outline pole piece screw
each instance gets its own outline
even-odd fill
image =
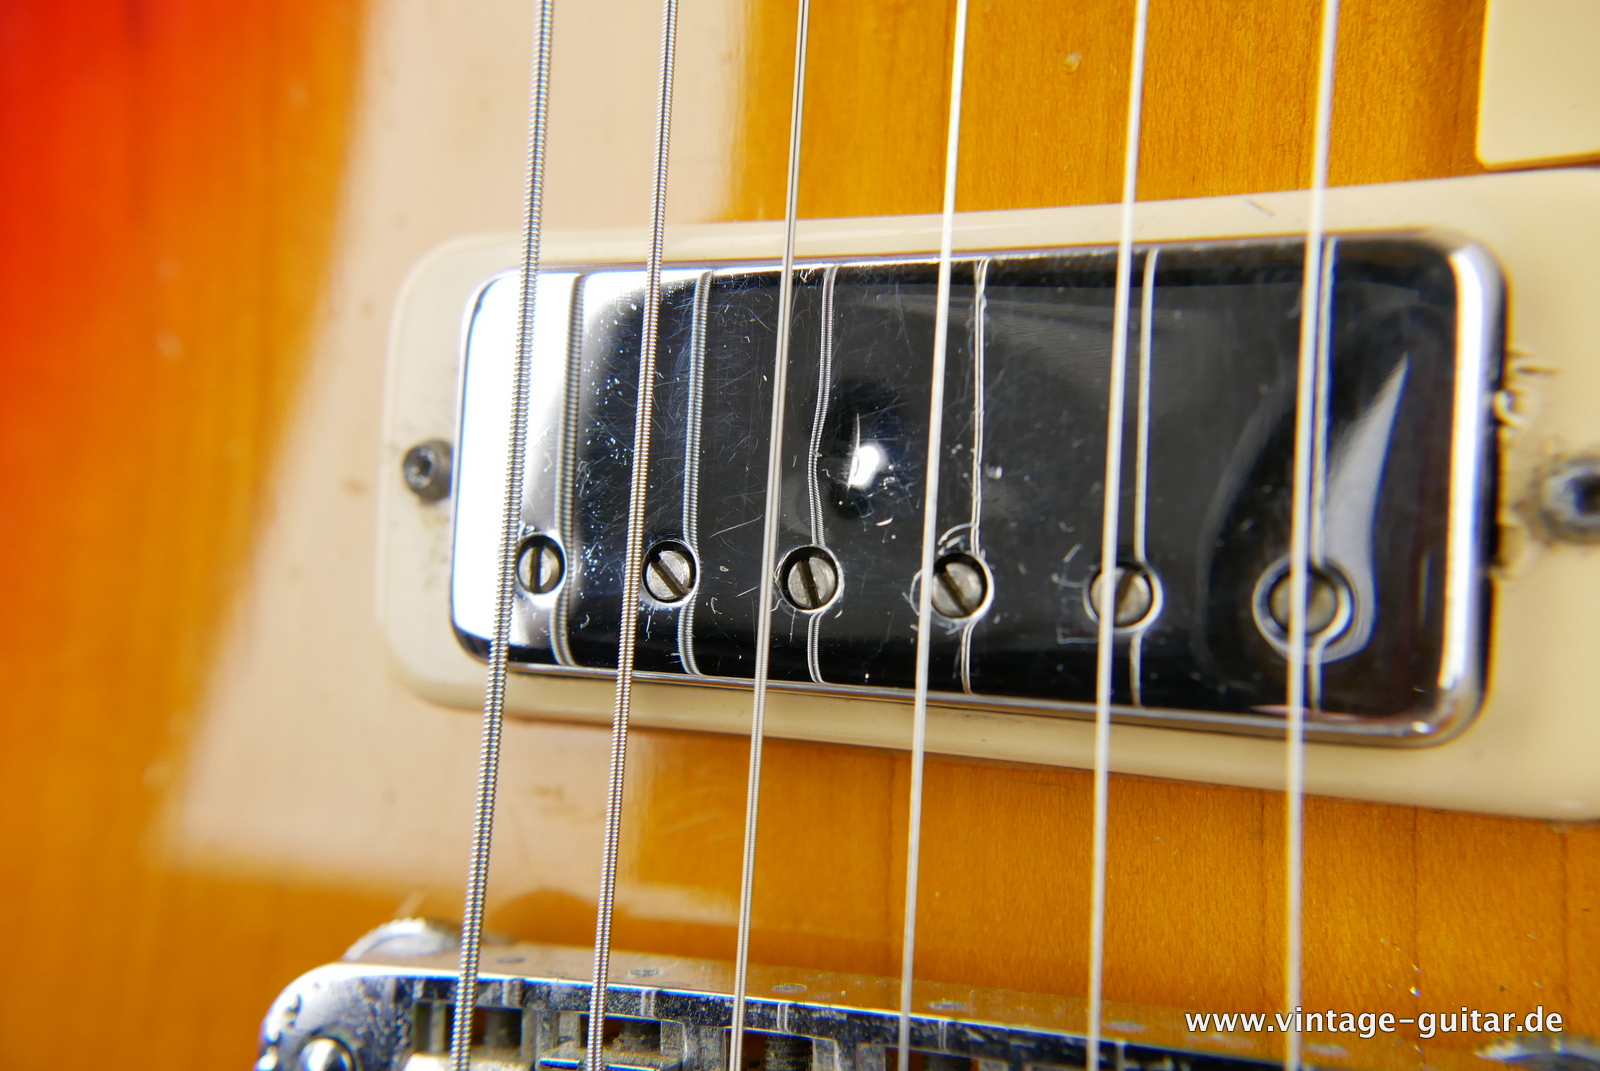
[[[826,549],[816,546],[806,546],[791,552],[785,559],[779,570],[781,592],[787,601],[798,610],[809,612],[821,610],[833,601],[839,590],[839,571],[836,561]]]
[[[429,440],[412,446],[406,453],[402,461],[402,475],[407,486],[421,501],[436,502],[449,495],[451,488],[452,450],[450,444],[441,440]]]
[[[669,605],[683,602],[694,587],[697,573],[694,554],[686,545],[673,539],[656,543],[646,553],[642,582],[650,597],[659,603]]]
[[[946,618],[957,620],[972,616],[982,609],[988,597],[989,583],[986,567],[970,554],[958,552],[944,555],[935,561],[933,568],[934,583],[931,592],[931,601],[934,609]]]
[[[547,535],[537,534],[525,539],[519,549],[516,567],[517,582],[526,592],[536,595],[548,594],[558,587],[564,576],[564,556],[558,543]]]
[[[1340,625],[1345,602],[1343,585],[1325,570],[1312,566],[1308,575],[1305,614],[1305,630],[1308,638],[1314,640],[1320,639]],[[1267,596],[1267,609],[1274,625],[1286,638],[1289,632],[1292,601],[1292,585],[1290,571],[1286,567],[1284,572],[1273,584]]]
[[[1139,564],[1118,564],[1113,571],[1115,585],[1112,596],[1115,611],[1113,624],[1117,628],[1132,628],[1142,624],[1150,617],[1156,601],[1156,588],[1154,579],[1146,567]],[[1104,573],[1098,573],[1085,589],[1085,605],[1091,618],[1098,622]]]

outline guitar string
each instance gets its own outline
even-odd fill
[[[819,361],[817,391],[807,455],[806,477],[808,500],[808,515],[813,543],[821,545],[824,538],[824,527],[820,481],[815,461],[820,455],[831,377],[834,346],[834,313],[838,264],[827,266],[823,274]]]
[[[1147,249],[1142,279],[1135,462],[1134,531],[1134,560],[1151,575],[1147,559],[1148,470],[1152,349],[1156,269],[1160,251],[1157,246]],[[1142,707],[1142,643],[1147,630],[1141,627],[1131,637],[1129,655],[1130,700],[1134,707]],[[1154,619],[1156,609],[1153,605],[1148,618]],[[1157,590],[1152,586],[1152,600]]]
[[[710,296],[715,274],[712,270],[698,275],[694,290],[687,391],[684,456],[683,497],[681,517],[683,540],[695,560],[699,562],[699,500],[700,454],[702,435],[705,351]],[[687,675],[700,676],[693,645],[694,615],[697,597],[692,591],[679,613],[678,630],[678,645],[680,660]]]
[[[658,92],[649,233],[633,444],[628,517],[622,581],[615,697],[607,789],[586,1050],[589,1071],[604,1069],[603,1037],[627,747],[639,615],[643,544],[660,317],[668,161],[678,7],[678,0],[663,0]]]
[[[812,544],[826,548],[822,501],[818,465],[831,384],[834,346],[834,315],[838,265],[834,264],[825,269],[822,286],[821,336],[817,394],[815,402],[812,428],[805,461]],[[825,614],[817,613],[811,615],[807,625],[806,636],[808,669],[813,683],[823,683],[820,659],[820,628]]]
[[[991,258],[979,258],[975,267],[971,338],[973,370],[972,437],[970,476],[971,510],[968,527],[968,552],[977,560],[982,561],[981,535],[985,389],[985,368],[987,297],[987,282]],[[958,666],[962,689],[965,694],[973,694],[971,678],[971,652],[974,630],[978,621],[974,616],[962,626]]]
[[[1292,1018],[1301,1001],[1305,761],[1304,732],[1307,670],[1310,654],[1306,624],[1311,546],[1311,482],[1316,418],[1318,354],[1324,326],[1323,291],[1327,191],[1339,7],[1339,0],[1323,0],[1315,113],[1314,143],[1301,299],[1301,326],[1298,355],[1292,493],[1287,684],[1285,877],[1286,883],[1285,1010]],[[1285,1071],[1300,1071],[1301,1041],[1298,1021],[1292,1020],[1285,1034]]]
[[[578,546],[576,526],[576,502],[578,438],[582,418],[581,395],[583,346],[585,337],[585,285],[589,276],[580,275],[574,280],[569,318],[566,369],[557,462],[558,479],[555,526],[566,548]],[[569,638],[570,597],[574,586],[570,578],[576,571],[576,563],[569,563],[567,581],[558,586],[550,624],[551,649],[557,665],[573,668],[577,663],[571,652]]]
[[[810,0],[799,0],[798,5],[785,206],[783,258],[779,282],[779,308],[773,371],[766,490],[763,512],[762,561],[757,590],[757,624],[751,730],[738,915],[728,1071],[742,1070],[747,980],[767,694],[777,565],[778,530],[782,506],[781,480],[784,409],[792,331],[794,270]]]
[[[1316,365],[1312,467],[1312,490],[1309,533],[1310,563],[1319,568],[1325,561],[1325,509],[1327,457],[1327,440],[1329,429],[1330,339],[1334,274],[1331,267],[1337,254],[1338,240],[1329,236],[1323,243],[1323,267],[1321,273]],[[1322,685],[1321,665],[1324,651],[1336,637],[1324,633],[1309,641],[1312,647],[1309,663],[1313,670],[1307,674],[1306,708],[1314,711],[1321,710]]]
[[[951,65],[940,246],[929,405],[929,424],[918,592],[915,685],[899,1009],[897,1071],[909,1071],[910,1038],[923,801],[927,711],[930,683],[933,565],[938,536],[938,497],[953,262],[954,229],[969,0],[957,0]]]
[[[509,637],[509,582],[513,576],[519,497],[517,494],[526,431],[525,395],[531,338],[532,291],[537,282],[538,202],[541,191],[544,113],[548,96],[549,2],[541,4],[537,47],[534,133],[530,137],[529,223],[524,243],[523,307],[519,310],[517,379],[515,387],[511,476],[508,480],[507,538],[503,539],[501,590],[497,599],[496,636],[491,650],[491,685],[485,712],[484,766],[489,784],[480,785],[478,821],[475,823],[473,863],[463,938],[463,969],[458,993],[475,987],[483,894],[487,876],[487,846],[493,818],[493,775],[498,766],[499,730],[503,722],[505,664]],[[645,463],[648,456],[648,418],[654,368],[655,330],[658,327],[667,128],[669,121],[676,0],[665,0],[653,226],[642,353],[628,552],[624,563],[624,620],[619,645],[617,709],[613,736],[612,774],[607,809],[606,865],[603,867],[602,908],[597,922],[596,980],[591,1004],[590,1039],[591,1053],[599,1053],[613,893],[622,768],[625,762],[627,718],[630,701],[634,616],[627,611],[638,599],[638,565],[642,559],[642,520]],[[1303,794],[1303,761],[1296,763],[1295,752],[1303,752],[1303,670],[1307,645],[1304,620],[1309,549],[1305,544],[1309,508],[1301,477],[1309,464],[1310,432],[1302,433],[1307,408],[1297,404],[1296,472],[1295,472],[1295,545],[1291,564],[1291,859],[1290,889],[1289,999],[1291,1008],[1298,1003],[1298,795]],[[1321,276],[1322,201],[1326,186],[1327,117],[1331,113],[1331,56],[1338,0],[1325,4],[1323,61],[1319,67],[1318,142],[1311,226],[1308,233],[1306,287],[1309,290]],[[1097,674],[1096,839],[1096,953],[1103,954],[1104,791],[1105,764],[1101,753],[1107,750],[1109,658],[1100,657],[1106,668]],[[959,73],[953,76],[950,146],[948,152],[944,242],[941,250],[939,319],[943,321],[935,336],[935,395],[942,397],[943,377],[936,373],[942,366],[948,325],[950,234],[953,213],[953,176],[959,122]],[[1121,377],[1114,370],[1125,362],[1128,277],[1131,257],[1131,184],[1136,173],[1137,143],[1131,135],[1125,179],[1123,239],[1119,247],[1117,317],[1121,322],[1114,326],[1113,350],[1122,349],[1121,361],[1113,359],[1113,396],[1121,400]],[[930,589],[924,583],[919,608],[919,683],[913,777],[913,817],[920,820],[921,759],[925,740]],[[903,1067],[908,1044],[911,956],[914,944],[915,869],[907,875],[907,929],[902,974],[901,1049]],[[936,405],[931,423],[929,492],[926,502],[922,576],[930,575],[935,524],[938,424],[942,414]],[[785,272],[781,285],[780,307],[792,301],[793,209],[786,216]],[[1113,583],[1101,583],[1101,651],[1108,650],[1106,634],[1114,624]],[[1090,1049],[1097,1048],[1100,955],[1092,956]],[[1102,560],[1115,561],[1115,505],[1107,506]],[[453,1062],[463,1067],[463,1038],[470,1033],[470,1016],[460,1017],[453,1036]],[[1145,0],[1140,1],[1136,33],[1136,82],[1142,81]],[[1314,339],[1319,315],[1312,311],[1321,301],[1306,302],[1302,326],[1302,366],[1308,333]],[[1108,448],[1106,499],[1113,502],[1116,483],[1110,477],[1114,465],[1120,471],[1120,451]],[[967,0],[959,0],[956,71],[961,67]],[[748,951],[748,896],[741,895],[741,953]],[[804,30],[797,40],[797,83],[803,85]],[[759,747],[752,747],[752,791],[759,785]],[[1120,446],[1120,406],[1113,406],[1113,436]],[[1298,1067],[1298,1037],[1290,1041],[1290,1067]],[[1317,374],[1301,371],[1302,396]],[[1130,103],[1130,133],[1137,129],[1137,104]],[[780,336],[788,336],[789,316],[780,321]],[[913,821],[913,848],[919,840],[918,821]],[[797,146],[791,146],[791,169],[797,163]],[[798,86],[794,118],[798,120],[801,108]],[[737,988],[743,997],[743,970]],[[792,125],[798,142],[798,121]]]
[[[1286,995],[1291,1009],[1299,1002],[1304,670],[1308,652],[1305,619],[1311,511],[1306,484],[1314,435],[1305,394],[1315,392],[1321,361],[1307,353],[1326,354],[1321,326],[1323,216],[1327,175],[1333,53],[1336,46],[1337,0],[1324,4],[1312,210],[1306,250],[1299,389],[1297,398],[1293,552],[1290,566],[1289,938]],[[531,361],[532,294],[536,285],[545,117],[548,97],[550,2],[540,3],[536,47],[534,105],[530,122],[529,209],[525,236],[512,443],[477,813],[462,942],[461,994],[475,988],[505,685],[520,495],[518,495],[526,439],[525,386]],[[632,604],[637,601],[649,415],[658,326],[667,131],[670,119],[675,0],[665,1],[653,219],[628,539],[624,573],[624,618],[620,646],[601,916],[597,922],[596,972],[590,1024],[591,1051],[598,1053],[620,816],[620,778],[625,761],[626,723],[631,697]],[[1090,1008],[1090,1049],[1096,1048],[1099,1032],[1100,961],[1103,955],[1105,779],[1108,755],[1109,633],[1114,625],[1113,584],[1102,581],[1100,592],[1101,666],[1097,672],[1096,886]],[[958,50],[953,79],[934,395],[940,397],[948,315],[953,179],[958,133],[961,51],[965,35],[965,0],[958,4]],[[1122,377],[1116,371],[1125,361],[1133,182],[1136,180],[1138,104],[1130,100],[1130,136],[1125,169],[1123,234],[1119,249],[1117,310],[1113,346],[1112,398],[1120,401]],[[919,607],[919,676],[915,754],[913,817],[920,818],[921,758],[925,735],[930,588],[924,583]],[[1113,561],[1116,548],[1115,489],[1120,481],[1120,452],[1109,442],[1102,561]],[[908,874],[907,932],[902,980],[901,1052],[903,1062],[909,1024],[911,953],[914,941],[915,872]],[[934,406],[922,576],[931,574],[939,410]],[[785,269],[780,307],[792,301],[793,187],[798,145],[791,147],[790,205],[786,217]],[[1146,313],[1141,331],[1141,456],[1145,432],[1142,405],[1147,389],[1149,271],[1146,277]],[[794,138],[797,143],[803,81],[805,4],[798,38]],[[1134,82],[1142,90],[1145,2],[1138,9]],[[453,1037],[453,1061],[460,1067],[471,1016],[460,1016]],[[748,895],[741,895],[741,952],[748,950]],[[1108,438],[1121,445],[1121,406],[1113,405]],[[759,784],[759,746],[752,747],[752,796]],[[1298,1067],[1298,1034],[1288,1040],[1288,1066]],[[788,317],[780,325],[780,351],[787,349]],[[747,859],[754,849],[747,829]]]
[[[554,0],[540,0],[536,6],[532,59],[520,289],[512,395],[512,420],[493,627],[483,717],[479,774],[460,942],[460,954],[450,1058],[453,1071],[468,1071],[470,1064],[471,1027],[478,985],[483,918],[490,864],[514,602],[517,549],[521,534],[521,511],[527,435],[527,407],[533,352],[534,310],[540,254]]]
[[[1133,236],[1138,171],[1149,0],[1137,0],[1131,55],[1120,222],[1112,330],[1099,580],[1094,596],[1098,609],[1093,787],[1090,947],[1088,981],[1086,1067],[1098,1068],[1102,1027],[1111,715],[1116,604],[1120,498],[1128,333],[1134,253]]]

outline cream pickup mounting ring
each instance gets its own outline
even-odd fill
[[[1098,560],[1114,271],[1115,205],[958,216],[933,593],[931,750],[993,758],[1090,766],[1097,590],[1115,584],[1114,770],[1262,787],[1281,784],[1288,614],[1288,520],[1305,194],[1287,193],[1140,204],[1127,370],[1120,547],[1112,570]],[[1586,236],[1600,220],[1600,175],[1574,168],[1333,190],[1315,407],[1314,534],[1306,611],[1313,682],[1306,773],[1310,792],[1562,818],[1600,815],[1600,776],[1576,757],[1600,743],[1581,702],[1600,682],[1577,652],[1594,632],[1577,608],[1600,600],[1600,569],[1552,511],[1577,509],[1551,459],[1590,456],[1597,441],[1599,329],[1580,310],[1600,279]],[[746,732],[756,616],[765,600],[775,613],[773,734],[897,748],[908,745],[933,327],[936,217],[806,221],[800,233],[794,336],[786,397],[771,395],[780,229],[766,223],[687,226],[669,234],[638,638],[639,724]],[[516,294],[514,240],[490,237],[450,244],[416,268],[396,310],[388,378],[379,610],[400,673],[423,695],[470,709],[481,694],[504,484]],[[511,711],[605,720],[620,617],[620,565],[641,299],[638,234],[552,234],[537,292],[521,573],[513,631]],[[785,406],[779,570],[759,576],[767,428],[771,405]],[[415,444],[449,442],[455,465],[449,497],[430,503],[392,475]]]
[[[787,397],[771,394],[780,268],[739,262],[676,268],[665,276],[645,533],[649,544],[637,624],[637,669],[663,681],[736,683],[753,678],[759,614],[775,612],[770,672],[775,686],[892,698],[910,693],[916,670],[916,589],[925,488],[937,265],[923,258],[807,262],[797,268]],[[1462,727],[1479,707],[1493,443],[1491,401],[1500,370],[1500,275],[1481,246],[1418,236],[1330,238],[1322,370],[1315,394],[1311,604],[1314,736],[1358,742],[1436,739]],[[1133,337],[1128,373],[1121,599],[1134,612],[1116,631],[1115,717],[1125,721],[1280,734],[1287,681],[1286,606],[1304,247],[1300,239],[1141,246],[1136,252]],[[929,661],[936,701],[1054,713],[1092,712],[1098,635],[1092,599],[1099,554],[1116,252],[1105,250],[1001,252],[955,262],[939,481],[938,622]],[[530,537],[560,542],[571,564],[558,586],[521,590],[513,621],[511,664],[526,673],[614,672],[622,591],[623,542],[645,277],[631,267],[541,273],[521,514]],[[519,278],[503,272],[480,288],[467,319],[451,587],[454,630],[473,654],[488,654],[509,438],[503,398],[513,365]],[[760,574],[770,408],[786,407],[779,541],[787,556],[776,578]]]

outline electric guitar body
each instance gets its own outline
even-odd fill
[[[424,600],[450,586],[451,501],[415,514],[432,557],[401,558],[387,510],[418,509],[389,445],[423,440],[403,392],[455,418],[459,375],[454,349],[406,388],[393,368],[419,261],[448,242],[464,279],[502,272],[520,222],[531,3],[83,3],[69,9],[29,0],[2,15],[0,301],[7,310],[0,420],[10,476],[0,527],[6,611],[0,665],[7,970],[0,984],[0,1065],[249,1067],[262,1015],[285,986],[390,918],[460,920],[479,741],[478,692],[447,692],[393,640],[398,600],[377,563],[400,561]],[[1523,267],[1595,244],[1600,212],[1560,216],[1600,149],[1550,153],[1490,171],[1481,161],[1486,12],[1482,0],[1346,0],[1340,12],[1329,171],[1334,216],[1363,220],[1369,204],[1469,203],[1435,231],[1494,256],[1505,299],[1486,396],[1505,420],[1484,432],[1482,714],[1417,747],[1320,740],[1314,747],[1381,757],[1370,772],[1316,774],[1304,806],[1303,1007],[1410,1019],[1429,1012],[1557,1013],[1568,1037],[1600,1032],[1600,839],[1590,795],[1538,805],[1538,762],[1496,764],[1498,727],[1545,707],[1592,719],[1593,607],[1582,541],[1525,501],[1539,481],[1600,442],[1600,424],[1578,412],[1545,437],[1537,415],[1580,396],[1600,352],[1529,352],[1546,309]],[[1103,926],[1107,1037],[1282,1063],[1282,1038],[1187,1026],[1183,1014],[1283,1012],[1286,860],[1283,736],[1151,723],[1110,778]],[[1008,708],[930,745],[923,789],[915,973],[956,1010],[981,989],[1061,1002],[1050,1023],[1080,1035],[1090,962],[1093,774],[1050,725],[1088,740],[1082,701],[1066,718]],[[749,954],[768,984],[848,989],[838,978],[898,978],[901,967],[912,756],[908,695],[818,694],[792,691],[765,746]],[[1255,203],[1263,223],[1174,224],[1139,241],[1304,240],[1303,196],[1313,168],[1321,4],[1310,0],[1150,0],[1137,205]],[[976,0],[969,16],[956,207],[960,213],[1104,209],[1093,238],[1001,244],[1116,249],[1135,4]],[[828,223],[810,259],[932,256],[943,193],[954,5],[818,0],[812,5],[798,215]],[[749,692],[713,682],[646,685],[629,745],[612,944],[648,972],[735,960],[745,818]],[[672,233],[733,250],[681,254],[672,265],[776,264],[787,173],[796,7],[785,0],[685,0],[668,194]],[[608,682],[522,674],[506,727],[486,927],[515,947],[592,945],[608,755]],[[610,240],[631,251],[648,215],[658,5],[557,5],[546,223],[549,265],[589,269]],[[1515,1030],[1421,1034],[1405,1025],[1388,1034],[1306,1033],[1306,1061],[1327,1067],[1468,1068]],[[1416,788],[1408,756],[1472,752],[1478,765]],[[425,1013],[416,1012],[406,1055],[443,1061]],[[1544,223],[1503,223],[1494,205],[1542,205]],[[587,977],[558,956],[551,976]],[[897,1008],[889,988],[862,1006]],[[1350,233],[1413,230],[1359,222]]]

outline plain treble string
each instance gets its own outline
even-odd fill
[[[1141,568],[1148,570],[1147,543],[1150,408],[1155,282],[1160,247],[1150,247],[1146,253],[1141,293],[1141,304],[1136,437],[1135,444],[1134,561]],[[1130,701],[1134,707],[1142,707],[1142,644],[1146,631],[1142,628],[1131,637],[1129,655]],[[1156,616],[1153,608],[1149,616]]]
[[[777,569],[777,540],[782,507],[782,446],[790,345],[792,336],[794,270],[810,0],[799,0],[798,7],[785,208],[783,260],[780,278],[777,334],[772,379],[772,405],[769,432],[766,494],[763,510],[762,583],[757,592],[757,627],[752,715],[732,1006],[729,1069],[737,1071],[742,1068],[749,950],[764,735],[775,592],[768,587]]]
[[[983,561],[981,537],[984,468],[986,331],[987,301],[987,280],[991,259],[986,257],[979,259],[974,268],[974,286],[971,334],[972,359],[971,458],[969,477],[971,508],[968,526],[967,549],[974,558]],[[961,628],[958,670],[963,693],[973,694],[971,666],[973,635],[977,622],[975,618],[967,621]]]
[[[516,553],[521,534],[521,511],[527,435],[527,405],[532,358],[536,286],[539,267],[554,0],[540,0],[536,5],[529,112],[529,128],[519,302],[512,393],[512,425],[504,503],[494,623],[484,706],[480,766],[460,943],[460,962],[456,988],[457,1008],[476,1005],[483,919],[490,861],[515,590]],[[469,1071],[472,1014],[456,1014],[451,1034],[451,1064],[453,1071]]]
[[[687,409],[685,428],[683,491],[681,522],[684,541],[697,561],[700,553],[699,524],[700,487],[699,477],[704,401],[704,369],[710,298],[715,276],[714,271],[704,271],[697,278],[694,291],[689,362]],[[678,616],[678,652],[685,674],[700,676],[693,645],[695,600],[692,596],[685,600]]]
[[[1304,732],[1309,643],[1306,620],[1310,581],[1312,473],[1321,337],[1325,329],[1322,300],[1325,265],[1326,206],[1339,9],[1339,0],[1323,0],[1314,132],[1314,145],[1302,287],[1293,459],[1287,676],[1286,777],[1286,892],[1285,1010],[1291,1014],[1301,1003],[1305,758]],[[1301,1059],[1301,1032],[1293,1025],[1285,1034],[1285,1071],[1299,1071]]]
[[[898,1069],[909,1069],[910,1041],[919,871],[931,645],[933,565],[938,536],[938,482],[942,450],[942,430],[948,343],[955,209],[969,0],[957,0],[952,58],[934,338],[929,401],[929,425],[918,592],[914,712],[898,1036]]]
[[[818,466],[832,381],[835,320],[835,298],[839,266],[833,263],[823,273],[820,351],[817,393],[814,406],[813,421],[805,462],[812,545],[826,548],[826,532],[822,506],[823,500]],[[820,659],[820,629],[825,614],[817,613],[811,615],[806,632],[808,670],[814,683],[823,683]]]
[[[638,627],[650,437],[653,416],[664,250],[665,210],[678,4],[676,0],[663,0],[662,28],[651,209],[631,471],[629,507],[622,582],[616,686],[607,789],[600,888],[598,898],[592,986],[586,1039],[589,1071],[604,1071],[603,1037],[628,733]]]
[[[1130,76],[1110,367],[1100,566],[1096,592],[1098,636],[1097,647],[1093,788],[1090,944],[1087,1015],[1087,1050],[1092,1067],[1098,1066],[1102,1026],[1106,899],[1107,841],[1113,655],[1117,612],[1119,523],[1126,365],[1134,253],[1133,231],[1137,186],[1149,0],[1137,0]]]

